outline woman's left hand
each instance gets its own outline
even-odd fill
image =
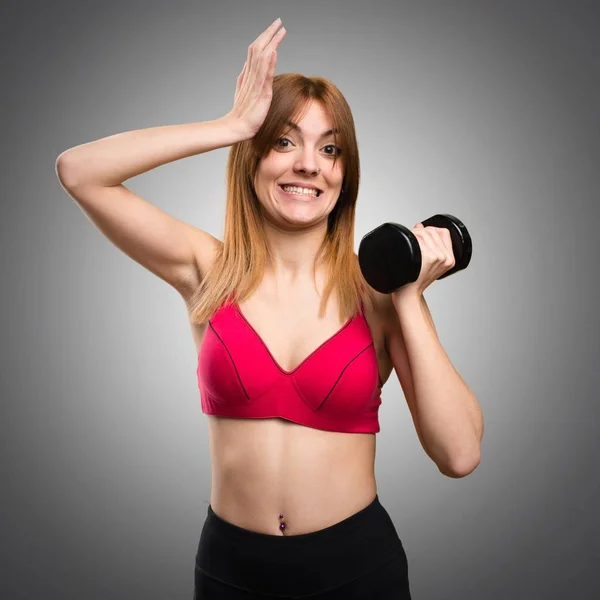
[[[427,287],[447,271],[454,267],[455,261],[449,229],[429,226],[424,227],[422,223],[417,223],[411,231],[417,239],[421,252],[421,270],[416,281],[405,285],[392,293],[392,297],[398,297],[407,293],[416,293],[420,296]]]

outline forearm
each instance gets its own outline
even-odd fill
[[[185,124],[161,126],[125,132],[113,135],[68,149],[59,156],[56,162],[56,171],[62,183],[67,186],[90,184],[105,186],[116,186],[133,177],[170,162],[234,144],[249,137],[244,128],[237,120],[227,116],[217,120]]]
[[[455,369],[440,342],[424,298],[421,294],[410,293],[397,295],[394,304],[400,323],[412,374],[417,416],[422,436],[433,460],[443,469],[455,471],[466,471],[479,461],[480,447],[483,431],[483,420],[481,410],[474,394]]]

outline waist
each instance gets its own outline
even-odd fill
[[[368,504],[378,493],[374,473],[342,473],[333,475],[322,473],[312,476],[298,472],[270,480],[255,478],[251,481],[248,477],[228,478],[214,476],[211,492],[211,505],[215,512],[225,520],[241,528],[267,535],[281,536],[280,523],[285,522],[285,536],[303,535],[326,528],[346,518]]]
[[[348,434],[315,430],[278,419],[250,420],[209,417],[212,478],[211,501],[214,511],[241,527],[278,535],[279,514],[284,514],[287,522],[286,535],[316,530],[343,518],[375,496],[376,486],[374,471],[375,453],[375,434]]]

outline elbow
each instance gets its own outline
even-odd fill
[[[61,153],[56,160],[55,165],[55,170],[57,177],[61,184],[65,187],[67,186],[67,182],[71,177],[70,170],[67,166],[67,160],[65,157],[65,153]]]
[[[450,478],[458,479],[463,478],[472,473],[476,469],[480,462],[480,452],[475,455],[466,457],[444,465],[438,465],[438,468],[442,474]]]
[[[59,176],[65,171],[66,167],[68,161],[70,161],[69,154],[69,150],[66,150],[59,155],[56,159],[55,164],[55,170]]]
[[[76,183],[75,176],[75,170],[72,157],[67,150],[58,156],[55,163],[55,172],[60,182],[66,190],[73,187]]]

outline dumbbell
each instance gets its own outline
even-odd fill
[[[365,235],[360,242],[358,255],[360,268],[365,279],[371,287],[383,294],[388,294],[418,279],[422,262],[421,250],[417,239],[410,229],[396,223],[384,223]],[[442,279],[467,267],[472,257],[472,241],[467,229],[460,220],[450,214],[437,214],[422,222],[423,226],[443,227],[449,229],[455,261],[455,266],[441,275],[438,280]]]

